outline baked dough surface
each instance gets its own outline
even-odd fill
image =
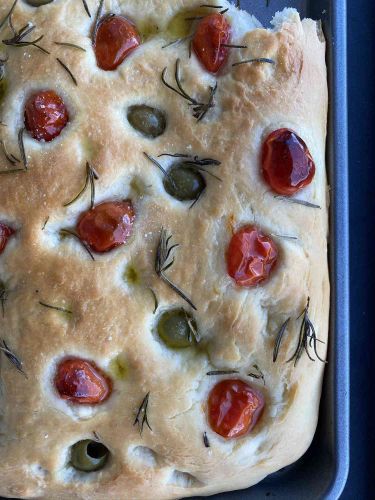
[[[180,9],[199,5],[201,1],[163,0],[105,0],[105,12],[122,13],[137,23],[156,23],[160,34],[147,40],[112,73],[97,68],[89,37],[92,23],[78,0],[60,0],[36,9],[19,0],[12,19],[18,29],[31,20],[36,26],[35,35],[45,34],[40,44],[51,52],[49,56],[32,47],[6,48],[10,58],[6,66],[7,92],[1,104],[1,137],[10,152],[19,155],[17,132],[23,125],[23,104],[32,91],[53,88],[67,103],[71,120],[60,136],[49,144],[38,143],[25,133],[24,143],[29,165],[28,173],[0,176],[0,219],[18,229],[0,258],[0,277],[10,291],[4,317],[0,317],[1,336],[22,361],[27,380],[1,355],[0,450],[0,495],[19,498],[119,500],[172,499],[247,487],[296,460],[307,450],[316,429],[324,364],[303,355],[296,367],[285,361],[295,352],[300,323],[297,319],[311,297],[310,316],[320,340],[319,353],[324,359],[328,332],[329,285],[327,264],[328,198],[325,164],[327,97],[325,47],[315,21],[300,18],[291,8],[278,15],[275,30],[262,30],[252,17],[231,7],[227,15],[236,28],[232,42],[249,46],[243,51],[232,49],[230,62],[253,57],[270,57],[277,64],[249,64],[233,68],[230,63],[218,78],[204,72],[194,55],[188,60],[186,43],[161,50],[168,40],[164,34],[167,23]],[[86,160],[97,170],[96,203],[109,199],[132,198],[137,215],[131,242],[92,261],[77,241],[58,237],[60,228],[72,226],[89,204],[88,193],[68,208],[62,207],[83,184]],[[280,127],[292,127],[307,144],[317,166],[314,182],[297,196],[320,206],[319,210],[276,199],[261,178],[259,164],[260,147],[267,132]],[[210,431],[204,410],[209,390],[221,377],[206,377],[207,370],[236,369],[266,396],[266,411],[250,436],[228,441]],[[170,351],[156,339],[152,296],[146,287],[152,287],[160,301],[159,311],[186,304],[154,274],[155,252],[162,225],[180,245],[170,274],[199,309],[195,313],[204,349]],[[268,234],[298,238],[274,237],[280,251],[278,267],[266,283],[253,289],[238,289],[226,273],[225,254],[233,229],[254,222]],[[107,402],[95,408],[78,409],[58,399],[51,382],[56,362],[68,354],[93,360],[104,370],[112,374],[116,358],[126,365],[126,377],[114,377],[114,391]],[[187,153],[221,160],[215,172],[223,182],[208,178],[207,191],[192,209],[166,195],[159,170],[143,156],[144,151],[155,157],[162,153]],[[172,83],[175,59],[180,58],[185,87],[197,95],[207,96],[207,86],[218,80],[215,108],[198,124],[184,101],[161,84],[160,75],[165,66]],[[69,447],[79,440],[92,438],[94,430],[112,453],[110,465],[98,473],[80,474],[67,465]],[[154,141],[141,137],[126,121],[126,107],[144,102],[167,112],[167,131]],[[147,391],[150,395],[148,415],[152,430],[145,428],[141,437],[133,422],[138,408]],[[271,360],[277,330],[288,317],[292,318],[276,363]],[[244,376],[255,363],[263,370],[266,385]],[[39,306],[39,300],[72,309],[72,316]],[[56,61],[58,56],[69,66],[78,82],[77,88]],[[124,276],[129,265],[139,272],[138,283],[127,283]],[[86,52],[57,46],[54,41],[72,42],[86,48]],[[10,0],[0,4],[0,20],[10,10]],[[210,449],[203,446],[202,433],[208,434]],[[1,169],[10,167],[2,156]],[[88,1],[94,14],[97,2]]]

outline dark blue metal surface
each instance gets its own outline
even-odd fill
[[[348,85],[349,100],[350,192],[351,262],[351,354],[351,463],[349,479],[341,500],[369,499],[374,497],[375,473],[375,425],[374,421],[375,405],[373,378],[375,345],[375,327],[371,317],[374,311],[375,270],[375,257],[372,234],[374,225],[375,203],[374,158],[375,88],[375,60],[374,56],[375,42],[375,0],[352,0],[348,6]]]
[[[327,60],[329,72],[330,108],[327,161],[329,180],[332,187],[331,196],[331,221],[330,266],[332,292],[329,361],[325,377],[318,429],[310,449],[298,462],[270,476],[257,485],[246,490],[225,493],[212,497],[218,500],[260,499],[276,497],[280,499],[297,500],[338,500],[345,486],[349,468],[349,268],[348,179],[347,109],[346,38],[346,0],[270,0],[267,8],[265,0],[242,0],[241,5],[267,25],[274,12],[286,6],[297,8],[302,15],[322,20],[327,42]]]

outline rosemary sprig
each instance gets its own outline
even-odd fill
[[[76,238],[78,240],[89,255],[92,260],[95,261],[95,259],[88,245],[83,241],[81,239],[78,234],[74,231],[69,229],[63,228],[64,229],[60,229],[59,234],[64,237],[68,236]]]
[[[151,293],[153,297],[154,301],[154,305],[153,314],[155,314],[159,306],[159,304],[157,296],[154,290],[150,287],[148,289]]]
[[[71,48],[73,48],[81,51],[86,52],[86,49],[76,44],[67,42],[56,42],[55,40],[54,44],[60,46]]]
[[[256,379],[261,379],[263,382],[264,386],[266,385],[265,380],[264,374],[262,372],[259,368],[258,365],[254,364],[253,367],[257,372],[258,373],[251,373],[253,372],[246,374],[250,377]]]
[[[203,435],[203,442],[205,447],[208,448],[210,447],[210,444],[208,439],[207,432],[204,432]]]
[[[78,83],[75,77],[71,71],[67,66],[60,58],[56,58],[56,60],[60,65],[68,74],[72,80],[75,85],[78,86]]]
[[[194,324],[193,318],[189,317],[186,311],[184,311],[186,321],[189,327],[189,330],[188,339],[191,343],[194,337],[195,343],[199,343],[201,339],[200,335]]]
[[[309,348],[313,348],[316,358],[322,362],[327,364],[327,361],[322,359],[319,355],[317,351],[317,342],[324,343],[317,338],[316,334],[315,329],[308,315],[309,308],[310,304],[310,296],[307,301],[306,307],[301,314],[302,320],[297,347],[293,355],[287,362],[294,361],[294,366],[296,366],[304,351],[312,362],[316,360],[310,355]]]
[[[283,239],[292,240],[298,240],[298,237],[286,235],[282,235],[273,233],[271,233],[271,237],[272,236]]]
[[[89,18],[90,17],[91,19],[91,14],[87,4],[86,0],[82,0],[83,5],[86,12]]]
[[[275,195],[274,198],[280,200],[286,201],[287,202],[301,205],[306,207],[318,209],[322,209],[321,208],[320,206],[307,201],[302,200],[281,195]]]
[[[18,0],[15,0],[11,8],[3,19],[0,23],[0,30],[1,30],[7,21],[8,19],[12,14],[17,4]]]
[[[1,280],[0,282],[0,300],[2,312],[2,316],[4,319],[5,315],[5,304],[8,299],[8,291],[5,287],[4,283]]]
[[[221,165],[221,162],[215,159],[211,158],[200,158],[200,157],[196,155],[192,156],[187,154],[181,153],[169,154],[171,153],[164,153],[157,156],[160,157],[166,156],[170,157],[179,158],[185,159],[190,163],[194,164],[198,166],[210,166],[212,165],[217,166]]]
[[[217,376],[226,375],[239,374],[239,371],[235,370],[213,370],[215,371],[210,371],[205,374],[208,376]]]
[[[163,49],[170,47],[174,45],[177,45],[186,41],[193,38],[193,35],[188,35],[188,36],[176,39],[172,41],[161,47]]]
[[[291,318],[289,317],[282,325],[278,332],[275,342],[273,353],[273,362],[275,363],[277,359],[279,352],[282,340],[286,331],[286,330]]]
[[[103,6],[104,0],[100,0],[100,2],[97,10],[96,13],[92,29],[91,38],[93,44],[95,43],[95,39],[98,26],[99,20],[100,19]]]
[[[143,430],[145,423],[152,432],[152,429],[148,421],[147,411],[148,407],[150,392],[148,392],[144,398],[137,412],[137,414],[134,422],[133,425],[138,425],[140,435],[142,435]]]
[[[254,58],[246,60],[245,60],[233,63],[231,67],[235,67],[243,64],[254,63],[266,63],[275,65],[277,63],[273,60],[268,58]]]
[[[249,47],[245,45],[243,45],[227,44],[222,44],[219,46],[223,47],[230,48],[245,49]]]
[[[43,232],[50,218],[50,216],[47,216],[47,217],[42,227],[42,230]]]
[[[73,312],[69,310],[62,307],[51,305],[41,301],[39,301],[39,304],[44,307],[51,309],[68,314],[73,314]]]
[[[20,151],[22,161],[24,166],[24,170],[27,170],[28,168],[28,162],[25,150],[24,143],[24,135],[25,129],[23,126],[20,130],[19,128],[18,137],[18,143]]]
[[[101,442],[103,441],[100,435],[95,431],[93,431],[93,434],[94,438],[97,442]]]
[[[6,45],[16,47],[22,47],[33,46],[37,48],[44,53],[49,55],[51,53],[45,49],[37,44],[45,37],[42,35],[36,39],[31,41],[26,41],[25,37],[32,33],[37,26],[28,23],[24,26],[17,32],[14,27],[12,21],[12,13],[8,18],[9,25],[12,31],[14,36],[8,39],[3,39],[2,42]]]
[[[184,300],[195,310],[197,309],[190,299],[185,295],[185,293],[172,282],[169,279],[165,274],[165,271],[172,267],[174,263],[175,258],[170,259],[172,251],[180,245],[176,244],[170,246],[170,241],[173,235],[167,236],[166,229],[162,228],[159,242],[157,248],[155,263],[155,272],[165,283],[169,285],[172,290],[176,293]]]
[[[20,160],[12,154],[10,154],[7,150],[5,143],[2,139],[0,142],[4,155],[9,162],[13,165],[15,165],[18,163],[20,163]]]
[[[203,103],[188,95],[186,91],[182,87],[180,75],[180,59],[177,59],[175,69],[175,79],[177,86],[177,88],[174,87],[167,82],[165,78],[167,72],[167,68],[164,68],[161,77],[163,83],[166,87],[174,92],[189,102],[189,106],[192,106],[193,114],[194,118],[196,118],[198,122],[202,120],[206,115],[209,110],[214,107],[214,97],[216,93],[218,86],[216,82],[215,87],[209,87],[209,96],[207,102]]]
[[[6,342],[3,338],[2,341],[2,345],[0,345],[0,351],[4,353],[4,354],[10,362],[10,363],[14,365],[17,370],[24,375],[27,380],[27,375],[23,369],[22,365],[23,365],[22,361],[12,352],[6,343]]]
[[[12,174],[17,173],[24,172],[28,171],[24,168],[16,168],[14,169],[9,169],[0,171],[0,175]]]
[[[83,187],[75,197],[71,200],[63,205],[65,207],[70,206],[80,198],[84,193],[90,183],[90,194],[91,192],[90,200],[90,204],[91,210],[94,206],[95,200],[95,180],[100,179],[94,168],[90,164],[89,162],[86,162],[86,175],[85,182]]]
[[[148,159],[156,166],[161,170],[164,175],[168,177],[168,173],[160,163],[154,158],[150,155],[148,153],[144,152],[144,156]]]

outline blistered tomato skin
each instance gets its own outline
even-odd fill
[[[263,175],[265,180],[274,192],[286,196],[291,196],[312,182],[315,174],[315,164],[308,148],[304,141],[294,132],[289,129],[283,128],[273,132],[268,136],[263,145],[261,162]]]
[[[132,229],[135,218],[135,213],[131,200],[124,201],[106,202],[101,203],[82,215],[77,226],[77,232],[81,240],[88,244],[92,251],[100,253],[108,252],[118,246],[125,244],[132,233]]]
[[[54,381],[55,387],[58,393],[61,398],[75,404],[84,404],[95,405],[104,402],[109,396],[111,392],[112,386],[110,379],[106,377],[103,373],[93,362],[78,358],[69,358],[60,362],[57,368]]]
[[[10,237],[16,232],[6,224],[0,222],[0,254],[4,251],[6,246],[8,242],[9,237]]]
[[[267,279],[277,262],[278,254],[278,250],[274,242],[269,236],[265,235],[255,226],[249,225],[242,228],[233,235],[227,251],[227,270],[230,277],[234,280],[237,285],[244,287],[250,287],[258,285]]]
[[[107,15],[99,23],[95,36],[94,49],[98,67],[106,71],[112,71],[116,69],[132,51],[138,47],[141,42],[141,38],[135,26],[130,21],[123,17],[118,15]]]
[[[35,140],[49,142],[56,138],[60,134],[67,124],[69,120],[69,116],[68,111],[61,97],[51,90],[44,90],[36,93],[30,96],[26,102],[24,113],[25,125],[26,129]]]
[[[223,44],[229,44],[231,36],[231,27],[224,15],[214,13],[203,18],[199,23],[193,38],[192,46],[197,57],[206,70],[214,74],[218,72],[226,62],[228,58],[229,50],[227,47],[223,47]]]
[[[214,386],[209,395],[208,402],[208,418],[209,424],[212,430],[224,438],[237,438],[247,434],[254,428],[262,414],[264,407],[264,398],[262,394],[240,379],[229,379],[220,382]]]

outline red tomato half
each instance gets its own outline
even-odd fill
[[[295,193],[311,183],[315,174],[315,164],[309,151],[305,143],[296,133],[291,130],[285,128],[274,131],[268,136],[263,145],[261,163],[262,161],[262,170],[264,178],[274,192],[282,195],[289,196]]]
[[[135,214],[133,206],[130,200],[125,201],[103,202],[83,214],[80,219],[77,226],[77,231],[80,238],[83,241],[95,252],[102,253],[107,252],[120,245],[125,244],[132,232],[133,223],[135,219]]]
[[[262,413],[264,406],[264,398],[262,394],[243,381],[238,379],[229,379],[220,382],[214,386],[209,395],[208,402],[208,419],[211,429],[218,434],[225,438],[237,438],[250,432],[258,421]]]
[[[3,252],[8,242],[9,237],[13,235],[15,231],[7,225],[3,223],[0,222],[0,254]]]
[[[229,44],[231,36],[231,26],[222,14],[214,13],[203,18],[199,23],[193,38],[192,46],[197,57],[203,66],[211,73],[217,73],[227,60],[229,51],[228,47],[223,47],[223,44]]]
[[[108,398],[111,392],[112,386],[111,382],[93,362],[78,358],[70,358],[62,361],[57,368],[54,381],[55,387],[61,398],[77,404],[92,404],[90,405],[100,404]]]
[[[39,141],[49,142],[58,137],[68,122],[69,116],[67,109],[61,97],[52,90],[44,90],[36,93],[30,96],[25,105],[24,115],[25,121],[25,126],[27,130],[33,138]]]
[[[255,286],[268,278],[277,261],[278,253],[277,247],[271,238],[263,234],[259,229],[251,225],[247,225],[234,234],[229,245],[227,253],[227,270],[230,277],[233,278],[237,285],[245,287]]]
[[[139,46],[141,42],[141,38],[135,26],[130,21],[123,17],[118,15],[107,15],[99,23],[95,36],[94,49],[98,67],[106,71],[112,71],[116,69],[133,50]]]

